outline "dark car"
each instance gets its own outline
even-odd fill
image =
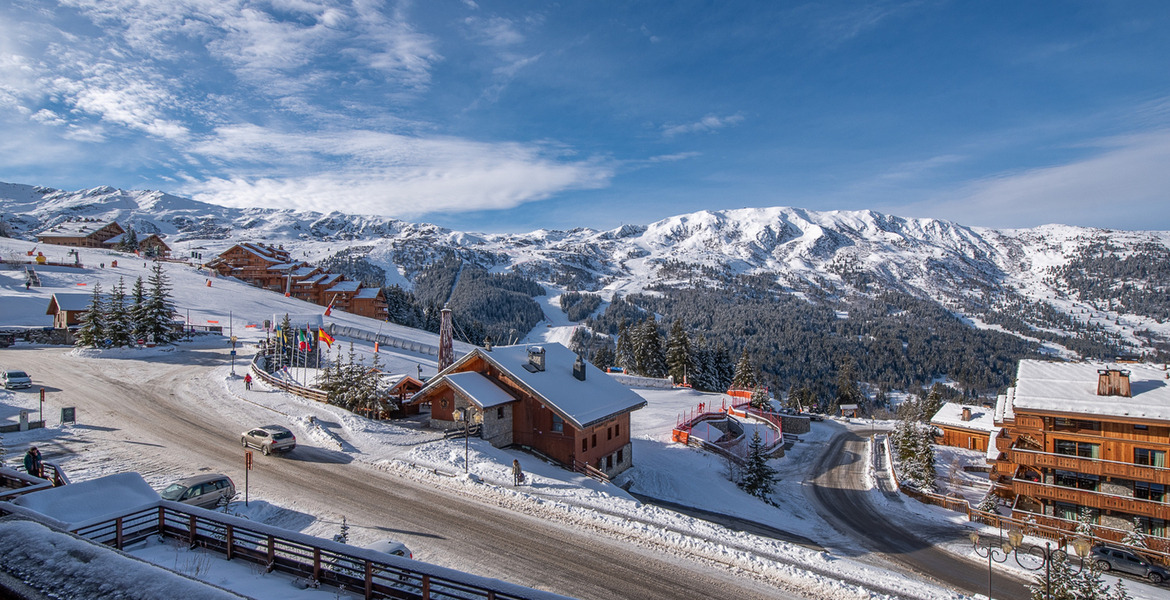
[[[243,433],[241,439],[243,446],[259,448],[263,454],[268,455],[274,452],[285,452],[293,450],[296,445],[296,438],[290,430],[282,426],[276,425],[269,425],[252,429]]]
[[[1152,564],[1147,560],[1125,549],[1102,545],[1092,549],[1091,558],[1100,569],[1104,571],[1114,570],[1147,578],[1152,583],[1159,584],[1170,577],[1170,572],[1159,566]]]

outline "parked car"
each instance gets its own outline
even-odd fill
[[[382,539],[365,546],[364,548],[373,550],[387,554],[400,557],[413,558],[412,552],[402,543],[391,539]]]
[[[1152,564],[1147,560],[1127,550],[1110,546],[1102,545],[1093,548],[1091,555],[1092,559],[1101,570],[1106,571],[1114,570],[1147,578],[1152,583],[1159,584],[1170,577],[1170,571],[1157,565]]]
[[[255,428],[242,434],[241,440],[243,447],[254,447],[260,449],[263,454],[268,455],[274,452],[287,452],[293,450],[296,445],[296,439],[293,433],[285,427],[277,425],[268,425]]]
[[[228,476],[221,474],[211,474],[190,477],[169,485],[160,495],[165,500],[175,501],[203,508],[212,509],[216,508],[222,498],[233,498],[236,493],[234,484]]]
[[[5,389],[11,389],[30,388],[32,385],[32,379],[24,371],[18,370],[6,370],[0,372],[0,381],[2,381]]]

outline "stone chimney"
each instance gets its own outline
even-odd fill
[[[486,336],[484,340],[484,348],[487,352],[491,352],[492,350],[492,340],[490,336]]]
[[[1097,392],[1097,396],[1114,396],[1131,397],[1130,379],[1129,378],[1130,373],[1128,370],[1112,369],[1098,369],[1099,376]]]
[[[577,380],[584,381],[586,380],[586,367],[582,357],[578,355],[573,366],[573,375]]]
[[[535,346],[528,349],[528,363],[525,365],[526,369],[532,372],[543,372],[545,369],[545,351],[543,347]]]
[[[970,407],[963,407],[962,412],[962,418],[961,416],[962,421],[967,422],[971,420],[972,412]]]

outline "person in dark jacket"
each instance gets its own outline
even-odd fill
[[[39,451],[34,445],[29,449],[24,458],[24,465],[27,473],[33,476],[43,478],[43,466],[41,456]]]
[[[514,459],[513,464],[513,468],[514,486],[520,486],[524,481],[524,475],[520,464],[518,460]]]

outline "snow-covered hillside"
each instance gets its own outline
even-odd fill
[[[1164,295],[1166,282],[1147,274],[1147,280],[1131,282],[1123,271],[1092,295],[1070,289],[1068,266],[1081,270],[1087,257],[1104,247],[1116,261],[1135,254],[1157,256],[1170,252],[1170,232],[1127,232],[1055,225],[1023,230],[999,230],[970,227],[942,220],[901,218],[870,211],[815,212],[796,208],[761,208],[700,212],[672,217],[644,226],[627,225],[607,232],[581,228],[565,231],[540,230],[523,234],[472,234],[382,217],[283,210],[225,208],[153,191],[125,191],[104,187],[72,192],[14,184],[0,184],[0,208],[5,228],[12,236],[32,240],[37,233],[71,217],[114,219],[141,232],[161,233],[179,256],[198,249],[205,258],[242,239],[281,243],[301,260],[316,261],[352,249],[386,272],[386,283],[408,286],[422,266],[441,256],[454,255],[493,271],[513,271],[548,284],[599,292],[605,299],[643,291],[652,286],[720,285],[728,276],[761,274],[776,289],[845,301],[851,296],[896,291],[934,300],[980,327],[1018,317],[1022,324],[1004,326],[1019,335],[1081,326],[1106,332],[1136,348],[1147,349],[1170,340],[1165,300],[1112,302],[1107,289],[1129,284],[1143,294]]]

